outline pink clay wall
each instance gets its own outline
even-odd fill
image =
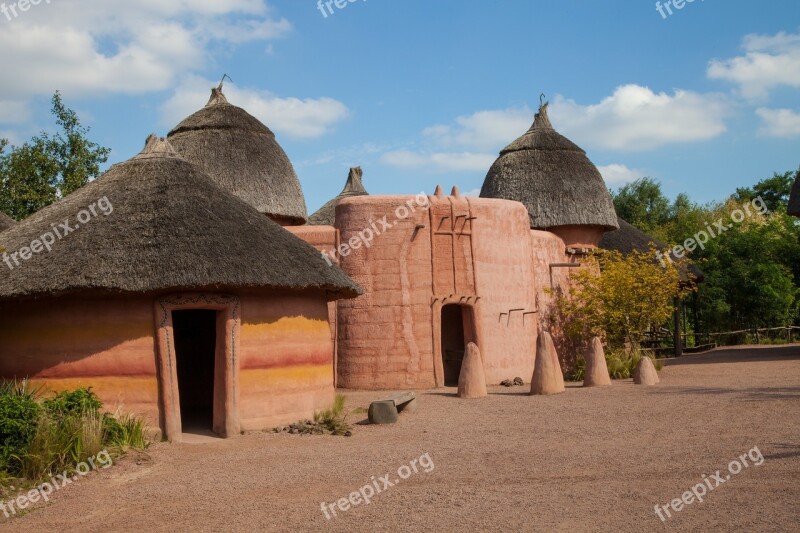
[[[127,300],[86,300],[64,299],[56,301],[33,301],[14,304],[0,304],[0,377],[7,379],[31,378],[36,384],[43,384],[56,391],[92,386],[110,412],[116,409],[146,417],[153,428],[159,427],[158,385],[155,354],[153,304],[150,298],[133,297]]]
[[[537,320],[527,212],[522,204],[508,201],[446,196],[428,196],[429,208],[418,208],[414,196],[365,196],[343,200],[338,206],[336,220],[343,244],[364,231],[385,216],[392,227],[370,243],[341,257],[342,268],[365,289],[365,296],[339,303],[339,386],[360,389],[396,389],[429,388],[441,385],[440,325],[442,304],[460,304],[473,306],[478,344],[483,356],[488,383],[495,383],[518,375],[528,380],[533,369]],[[398,220],[396,209],[412,204],[417,208],[406,220]]]
[[[327,303],[322,295],[297,295],[269,298],[242,296],[241,303],[240,417],[243,431],[268,428],[312,417],[315,410],[330,407],[335,397],[332,372],[333,350],[330,335]]]
[[[339,265],[338,255],[329,253],[339,245],[339,232],[332,226],[318,226],[306,225],[304,226],[292,226],[284,228],[315,248],[322,253],[326,253],[332,264]],[[328,313],[331,338],[333,345],[334,361],[333,370],[334,382],[337,377],[337,361],[336,356],[338,352],[337,343],[337,301],[332,301],[328,303]]]
[[[0,379],[29,378],[56,391],[91,386],[111,412],[117,409],[146,417],[151,428],[159,428],[159,388],[152,298],[132,297],[125,300],[92,300],[66,299],[0,304]],[[333,352],[328,321],[328,306],[323,294],[241,296],[240,355],[240,418],[243,430],[262,429],[311,417],[314,411],[329,406],[334,399],[332,364]]]

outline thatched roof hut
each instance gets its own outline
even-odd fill
[[[220,87],[212,90],[211,98],[205,107],[184,120],[169,133],[168,138],[174,149],[187,160],[197,165],[214,179],[217,185],[252,205],[260,212],[285,225],[300,225],[305,223],[307,214],[305,201],[299,180],[287,155],[277,142],[271,130],[243,109],[228,103]]]
[[[800,171],[798,171],[796,179],[790,197],[788,207],[788,213],[793,216],[800,217]]]
[[[484,198],[497,198],[520,201],[529,209],[531,228],[548,230],[555,227],[581,225],[598,226],[609,230],[617,229],[616,216],[611,197],[598,170],[590,161],[583,150],[556,131],[552,126],[547,114],[547,104],[543,104],[536,115],[534,123],[528,132],[505,148],[489,171],[483,185],[480,196]]]
[[[21,250],[67,220],[75,230],[55,240],[51,251],[41,251],[13,268],[0,264],[0,300],[94,292],[102,294],[149,293],[190,289],[195,290],[264,289],[325,290],[329,299],[357,296],[362,290],[337,267],[329,267],[315,249],[261,214],[245,201],[218,187],[210,177],[175,153],[168,141],[151,136],[143,152],[127,162],[115,165],[99,178],[60,201],[36,213],[2,234],[6,250]],[[103,198],[112,206],[110,214],[95,208]],[[91,205],[97,216],[83,216],[84,223],[79,222],[82,213],[88,213]]]
[[[0,211],[0,233],[10,228],[16,224],[16,221],[8,216],[4,213]]]
[[[360,167],[355,167],[350,169],[349,175],[345,186],[341,193],[321,207],[319,210],[309,217],[308,225],[326,225],[333,226],[335,222],[335,215],[336,207],[342,199],[350,197],[369,195],[362,183],[363,172]]]
[[[670,248],[667,244],[645,233],[621,218],[617,217],[619,229],[605,233],[599,245],[600,249],[617,251],[623,254],[628,254],[633,252],[648,253],[654,246],[657,250],[665,251]],[[688,270],[695,282],[702,282],[704,278],[703,272],[696,266],[692,264]],[[669,254],[673,261],[680,261],[671,251]],[[687,278],[687,274],[682,274],[683,279]]]

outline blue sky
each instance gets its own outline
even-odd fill
[[[315,0],[140,0],[52,0],[10,17],[0,15],[0,135],[19,143],[49,124],[49,96],[58,89],[92,129],[91,138],[113,149],[110,164],[133,157],[151,131],[163,135],[183,117],[205,104],[209,90],[226,72],[234,81],[225,86],[230,101],[247,109],[273,129],[300,176],[310,213],[341,190],[350,166],[362,165],[366,187],[374,194],[431,192],[437,183],[475,192],[500,149],[529,128],[541,92],[547,94],[554,126],[584,148],[613,188],[645,174],[661,181],[669,197],[683,191],[699,202],[723,199],[737,187],[800,166],[800,4],[795,0],[697,0],[663,18],[650,0],[604,2],[508,0],[486,1],[356,0],[324,18]]]

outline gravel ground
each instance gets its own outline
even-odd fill
[[[55,493],[50,503],[2,524],[6,531],[343,531],[800,531],[800,346],[720,350],[670,362],[661,373],[662,384],[648,389],[624,380],[602,389],[583,389],[569,384],[567,393],[551,397],[527,397],[527,387],[492,387],[488,399],[459,401],[452,388],[419,393],[417,412],[404,414],[395,426],[356,425],[352,438],[261,433],[202,444],[155,444],[146,455],[132,455]],[[729,463],[756,446],[764,457],[763,464],[749,466],[677,513],[663,523],[655,514],[654,505],[666,505],[719,469],[724,479]],[[374,496],[371,500],[327,520],[320,507],[360,489],[387,474],[393,483],[401,465],[430,464],[422,455],[429,454],[434,469],[417,467],[417,473]],[[363,406],[386,394],[347,392],[349,406]]]

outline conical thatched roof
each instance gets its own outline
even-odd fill
[[[9,252],[31,246],[32,241],[66,221],[78,229],[55,242],[50,252],[42,251],[12,269],[0,261],[0,299],[58,295],[74,293],[147,293],[184,290],[285,289],[327,291],[329,299],[357,296],[362,290],[337,267],[328,266],[318,251],[260,213],[247,203],[216,186],[210,177],[175,153],[167,141],[151,136],[143,152],[128,162],[116,165],[96,180],[62,200],[36,213],[2,234],[0,241]],[[114,208],[102,211],[102,203],[94,210],[98,213],[84,224],[78,224],[80,213],[105,198]]]
[[[341,200],[345,198],[357,196],[363,196],[369,194],[364,187],[362,182],[363,170],[359,167],[353,167],[350,171],[345,187],[339,195],[325,204],[319,210],[309,217],[308,225],[328,225],[333,226],[335,222],[335,211],[336,207]]]
[[[2,232],[16,224],[16,221],[8,216],[4,213],[0,211],[0,232]]]
[[[605,233],[599,245],[601,249],[617,251],[623,254],[628,254],[635,251],[642,253],[648,253],[654,246],[657,250],[665,251],[670,248],[667,244],[645,233],[621,218],[617,217],[619,229]],[[688,270],[695,282],[702,282],[704,278],[703,273],[696,265],[690,264]],[[675,262],[680,261],[671,251],[669,254]],[[684,279],[688,277],[685,272],[681,274]],[[654,257],[654,261],[659,260]]]
[[[791,192],[788,208],[788,213],[793,216],[800,217],[800,171],[798,171],[795,183]]]
[[[299,180],[287,155],[277,142],[272,131],[243,109],[228,103],[220,87],[212,89],[212,96],[205,107],[187,118],[169,133],[168,139],[180,155],[192,163],[196,164],[214,179],[219,186],[251,204],[259,211],[282,223],[293,225],[305,223],[307,214],[305,201]]]
[[[568,225],[586,225],[601,226],[610,230],[617,229],[616,216],[611,197],[598,170],[590,161],[583,150],[553,129],[547,114],[547,103],[540,108],[530,130],[503,150],[489,171],[482,188],[480,197],[514,200],[521,202],[528,208],[532,228],[545,229]]]

